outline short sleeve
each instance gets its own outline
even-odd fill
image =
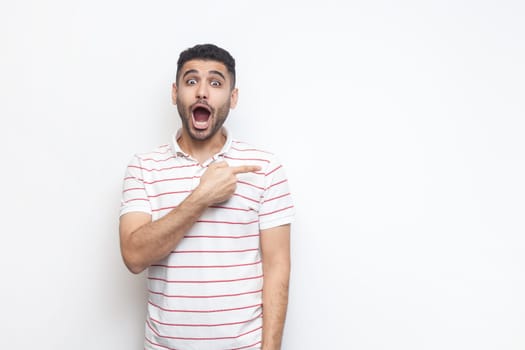
[[[134,156],[127,166],[123,182],[120,212],[121,216],[130,212],[144,212],[150,214],[152,213],[150,202],[146,191],[140,159],[136,156]]]
[[[266,169],[265,176],[265,187],[263,195],[261,199],[259,214],[259,225],[262,230],[294,222],[295,210],[293,203],[289,184],[282,164],[275,158],[273,158]]]

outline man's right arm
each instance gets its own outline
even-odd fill
[[[251,166],[229,167],[225,161],[211,164],[201,178],[199,186],[176,208],[160,219],[153,222],[150,214],[139,212],[132,212],[122,215],[120,219],[120,243],[123,260],[130,271],[137,274],[141,272],[152,264],[162,259],[171,253],[190,228],[210,205],[228,200],[234,193],[237,181],[236,174],[260,170],[259,166]]]
[[[175,247],[189,229],[204,211],[208,206],[207,202],[195,191],[178,206],[162,218],[152,222],[150,214],[138,212],[132,212],[123,215],[120,220],[120,238],[121,250],[124,262],[130,271],[134,273],[140,273],[150,265],[168,255]]]

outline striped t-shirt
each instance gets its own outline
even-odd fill
[[[273,154],[235,140],[223,129],[227,139],[222,151],[201,165],[181,150],[176,140],[180,133],[173,137],[172,142],[149,153],[135,155],[128,166],[124,180],[121,208],[121,215],[131,212],[145,212],[152,215],[152,220],[157,220],[181,203],[197,186],[208,165],[216,161],[225,160],[230,166],[249,165],[260,165],[261,171],[239,174],[236,191],[228,201],[214,205],[208,208],[169,255],[148,268],[148,309],[145,330],[145,349],[196,349],[200,350],[243,349],[259,349],[261,344],[262,322],[262,297],[263,275],[259,239],[261,230],[291,223],[295,214],[287,180],[282,166]]]

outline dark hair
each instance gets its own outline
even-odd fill
[[[235,61],[229,52],[213,44],[198,44],[181,52],[179,58],[177,62],[177,67],[176,80],[178,84],[178,82],[180,71],[183,65],[188,61],[196,59],[217,61],[223,63],[226,67],[232,78],[232,89],[235,85],[236,76],[235,73]]]

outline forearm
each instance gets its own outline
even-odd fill
[[[200,194],[194,192],[189,196],[176,208],[160,219],[155,221],[144,224],[133,231],[121,242],[124,261],[130,270],[135,273],[139,273],[152,264],[160,260],[170,254],[191,227],[206,209],[208,205]]]
[[[288,302],[289,281],[290,267],[289,260],[285,260],[279,262],[265,263],[264,268],[263,305],[263,337],[262,350],[277,350],[281,349],[281,344],[285,321]]]

